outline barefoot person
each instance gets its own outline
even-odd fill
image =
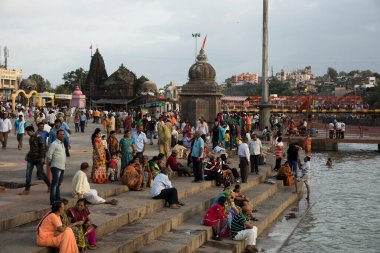
[[[310,181],[309,177],[310,163],[311,158],[308,156],[307,155],[304,159],[304,163],[300,164],[301,172],[302,170],[302,175],[300,179],[303,181],[306,187],[307,191],[307,195],[306,199],[309,200],[310,198]]]
[[[177,189],[173,187],[171,182],[168,177],[168,171],[166,168],[162,168],[160,174],[159,174],[155,177],[151,191],[151,196],[152,194],[153,199],[164,199],[168,203],[170,208],[175,209],[176,209],[180,208],[183,204],[178,201],[178,196]]]
[[[85,198],[89,203],[94,204],[109,204],[116,205],[117,201],[114,199],[110,200],[112,201],[107,201],[99,196],[97,190],[95,189],[91,189],[90,186],[89,181],[88,183],[87,173],[89,169],[89,165],[87,162],[83,162],[80,167],[80,170],[77,171],[72,180],[72,193],[73,197],[78,197],[78,199],[80,199]]]
[[[258,252],[258,249],[256,248],[257,228],[250,219],[250,218],[252,214],[252,210],[251,209],[247,207],[243,207],[242,212],[234,217],[231,223],[231,231],[232,239],[235,240],[247,240],[247,243],[246,252]]]
[[[144,183],[144,177],[142,169],[140,164],[139,159],[136,155],[126,169],[125,167],[123,174],[121,178],[123,184],[128,186],[129,189],[133,191],[141,191],[143,187]]]

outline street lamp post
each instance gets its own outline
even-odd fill
[[[193,37],[195,38],[195,60],[196,62],[197,55],[198,51],[197,53],[197,40],[200,36],[202,34],[198,33],[193,33],[192,36]]]
[[[259,107],[260,118],[259,119],[259,124],[260,130],[263,130],[269,123],[271,105],[269,104],[269,100],[268,77],[268,0],[263,0],[263,30],[262,53],[262,101]]]

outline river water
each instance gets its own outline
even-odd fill
[[[311,179],[312,189],[311,202],[314,204],[303,220],[280,251],[282,253],[309,253],[335,252],[340,253],[361,252],[365,253],[380,252],[380,155],[377,151],[377,145],[341,144],[339,152],[323,152],[319,153],[313,152],[312,157],[312,166]],[[328,157],[332,157],[333,165],[330,169],[325,164]]]

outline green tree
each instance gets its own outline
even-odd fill
[[[350,76],[355,76],[353,75],[358,74],[361,72],[358,70],[354,70],[352,71],[351,71],[347,74]]]
[[[80,67],[73,71],[68,72],[63,74],[63,78],[64,83],[67,87],[71,87],[73,91],[76,85],[80,86],[85,83],[86,78],[89,72]]]
[[[271,80],[269,84],[269,93],[272,94],[276,94],[280,96],[288,96],[293,95],[293,93],[290,87],[290,83],[281,81],[275,78]]]
[[[361,77],[369,77],[373,76],[373,72],[370,70],[364,70],[366,71],[361,71],[361,73],[359,73],[363,76]]]
[[[344,71],[340,71],[339,74],[339,76],[347,76],[348,74]]]
[[[380,108],[380,85],[378,85],[376,86],[364,94],[366,94],[365,99],[365,100],[369,105],[374,107],[376,108]]]
[[[55,93],[60,94],[71,94],[73,90],[71,85],[61,84],[59,85],[57,85],[55,89]]]
[[[29,76],[28,79],[30,79],[36,82],[37,86],[37,92],[51,91],[52,90],[51,83],[47,80],[44,79],[41,75],[37,74],[33,74]]]
[[[336,79],[338,75],[338,73],[334,68],[330,67],[327,69],[327,74],[330,78],[331,81],[332,79],[332,81],[336,80]]]

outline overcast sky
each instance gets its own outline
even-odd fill
[[[10,51],[9,68],[23,68],[25,78],[34,73],[40,74],[51,82],[54,86],[61,83],[63,73],[82,67],[88,71],[90,63],[90,43],[98,47],[104,59],[108,75],[112,74],[121,63],[139,76],[143,74],[155,82],[161,87],[173,80],[178,86],[187,83],[187,71],[194,61],[195,43],[192,33],[199,32],[203,35],[198,41],[198,50],[205,34],[207,34],[206,53],[210,62],[216,70],[218,82],[224,81],[227,77],[244,72],[261,73],[262,13],[262,0],[32,0],[0,0],[0,46],[8,46]],[[324,74],[329,66],[338,70],[369,69],[380,73],[380,0],[269,0],[269,66],[273,66],[274,71],[300,69],[310,64],[315,74]]]

